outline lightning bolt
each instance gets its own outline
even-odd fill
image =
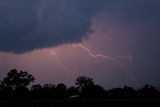
[[[107,56],[100,54],[92,54],[92,51],[91,53],[90,49],[87,48],[81,44],[73,44],[73,47],[79,47],[88,52],[88,54],[92,57],[96,58],[100,57],[105,59],[109,59],[119,65],[123,70],[132,80],[136,81],[136,79],[128,72],[127,68],[118,61],[116,60],[118,57],[115,59],[109,56]],[[129,59],[132,59],[132,56],[129,56]],[[121,57],[123,56],[118,56]]]
[[[51,52],[55,58],[59,66],[63,69],[65,73],[70,74],[71,73],[77,76],[78,75],[74,72],[69,72],[68,69],[69,68],[67,68],[62,64],[57,55],[53,50],[52,48],[51,51]]]
[[[68,74],[69,73],[67,68],[62,64],[56,54],[53,50],[52,48],[51,51],[51,52],[55,58],[60,67]]]

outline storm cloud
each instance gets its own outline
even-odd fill
[[[50,0],[0,0],[0,51],[6,52],[21,53],[27,52],[30,51],[37,49],[46,48],[56,46],[63,44],[70,43],[80,42],[82,39],[87,37],[87,34],[92,32],[91,26],[92,24],[92,20],[94,16],[105,1],[106,0]]]

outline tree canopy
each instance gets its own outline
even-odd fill
[[[8,71],[7,77],[4,78],[2,82],[4,84],[2,85],[9,86],[15,89],[16,88],[21,87],[25,87],[31,83],[32,82],[34,82],[35,78],[30,74],[25,71],[19,71],[15,69],[12,69],[12,71],[11,69],[9,73]]]
[[[88,77],[82,76],[81,76],[77,78],[75,83],[80,89],[81,90],[90,86],[93,86],[94,84],[93,79]]]
[[[65,98],[73,99],[77,98],[79,99],[83,98],[88,99],[98,99],[117,98],[160,98],[160,91],[153,86],[151,85],[146,85],[140,89],[136,90],[131,87],[125,86],[123,88],[119,87],[120,88],[114,88],[109,90],[105,90],[104,88],[99,85],[94,83],[92,78],[84,76],[79,76],[75,81],[75,85],[77,86],[72,86],[68,88],[64,83],[54,84],[46,84],[42,85],[38,84],[35,84],[31,86],[31,89],[28,89],[26,86],[30,84],[32,82],[34,82],[35,78],[30,74],[25,71],[19,71],[15,69],[12,69],[2,81],[0,79],[0,99],[47,99],[67,99]]]

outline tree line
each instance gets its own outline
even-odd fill
[[[77,86],[72,86],[68,88],[66,86],[64,83],[60,83],[56,85],[50,84],[44,84],[43,86],[39,84],[32,85],[30,89],[27,88],[27,86],[31,83],[35,81],[35,79],[32,75],[25,71],[18,71],[17,69],[13,69],[8,72],[7,76],[0,81],[0,99],[85,99],[83,98],[90,99],[94,99],[121,98],[160,98],[160,91],[153,86],[151,85],[146,84],[145,86],[140,89],[135,89],[131,87],[125,86],[123,88],[119,87],[120,88],[115,88],[108,90],[106,90],[102,87],[101,86],[94,83],[92,78],[84,76],[79,76],[75,81],[75,85]]]

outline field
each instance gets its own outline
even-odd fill
[[[0,103],[0,107],[160,107],[160,99],[112,99],[96,100],[82,100],[76,99],[78,100],[1,100]]]

